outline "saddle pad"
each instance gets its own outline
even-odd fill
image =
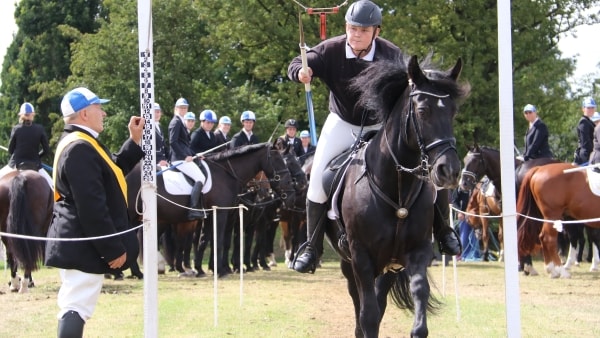
[[[169,170],[162,173],[165,186],[165,190],[172,195],[190,195],[192,190],[192,185],[188,183],[184,174],[178,171]],[[202,191],[204,193],[208,193],[212,186],[212,176],[208,166],[204,161],[200,161],[206,170],[207,176]]]
[[[600,173],[593,171],[593,168],[587,168],[586,170],[588,183],[589,183],[590,190],[591,190],[594,195],[600,196]]]
[[[485,197],[495,197],[495,187],[492,181],[490,180],[485,186],[482,192]]]

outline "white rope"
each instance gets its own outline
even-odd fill
[[[100,236],[79,238],[56,238],[40,237],[23,235],[1,232],[0,231],[0,236],[10,237],[30,240],[53,241],[82,241],[102,239],[108,238],[121,235],[131,231],[137,230],[143,226],[141,223],[140,225],[124,231],[112,234]]]
[[[119,236],[128,232],[134,231],[144,226],[141,224],[130,229],[116,233],[107,235],[91,237],[75,238],[53,238],[33,236],[24,235],[8,233],[4,232],[0,232],[0,237],[8,237],[24,239],[30,240],[51,241],[64,241],[62,242],[71,241],[83,241],[103,239],[112,237]],[[167,198],[159,194],[156,194],[157,196],[170,203],[179,207],[190,210],[206,211],[210,211],[213,209],[196,209],[187,207],[170,200]],[[238,209],[242,208],[248,210],[247,206],[241,205],[237,206],[227,207],[213,207],[219,209]],[[137,205],[136,207],[136,211],[139,215],[143,215],[137,211]]]
[[[542,218],[538,218],[526,215],[519,213],[507,216],[519,216],[536,221],[544,223],[554,223],[553,227],[558,231],[562,233],[564,224],[576,224],[585,223],[600,222],[600,217],[596,218],[589,219],[567,220],[547,220]],[[458,209],[451,205],[450,208],[458,212],[462,213],[466,215],[485,218],[502,218],[504,215],[494,216],[490,216],[474,214],[462,211]]]

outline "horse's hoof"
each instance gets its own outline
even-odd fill
[[[205,277],[207,276],[205,272],[204,271],[200,269],[200,270],[196,272],[196,277],[201,278],[201,277]]]
[[[261,270],[267,271],[271,271],[271,268],[267,265],[265,265],[261,267],[263,269]]]

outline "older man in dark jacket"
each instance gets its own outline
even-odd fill
[[[54,215],[48,234],[49,241],[46,247],[46,265],[59,268],[62,282],[57,301],[60,309],[58,316],[58,337],[82,337],[85,321],[91,317],[100,293],[105,273],[114,273],[127,268],[127,257],[135,259],[139,250],[135,233],[129,232],[116,236],[115,234],[129,229],[127,207],[127,186],[124,176],[145,155],[139,145],[142,135],[144,120],[139,117],[132,117],[128,125],[130,136],[117,154],[113,155],[96,139],[103,129],[103,120],[106,114],[100,105],[109,101],[100,99],[88,89],[80,87],[69,92],[64,96],[61,105],[65,127],[62,138],[57,147],[54,163],[55,196]],[[50,239],[77,239],[83,240],[62,241]],[[101,237],[93,240],[85,240],[89,237]]]

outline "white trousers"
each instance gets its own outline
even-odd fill
[[[60,319],[69,311],[76,311],[85,322],[91,318],[98,300],[102,287],[104,278],[104,274],[93,274],[87,273],[77,270],[72,270],[60,269],[60,275],[62,282],[57,298],[57,302],[60,310],[56,318]]]
[[[187,176],[191,178],[195,181],[205,182],[206,180],[205,176],[204,175],[198,166],[194,161],[187,162],[181,161],[177,161],[170,163],[173,165],[178,165],[177,169],[182,172]],[[178,163],[183,163],[179,165],[178,164]]]
[[[353,125],[344,121],[336,114],[330,112],[323,126],[316,149],[311,170],[309,186],[307,194],[307,199],[316,203],[325,203],[327,200],[327,196],[322,184],[323,172],[330,161],[336,156],[351,146],[355,141],[362,127]],[[381,124],[366,126],[362,129],[362,134],[372,130],[380,130]]]

